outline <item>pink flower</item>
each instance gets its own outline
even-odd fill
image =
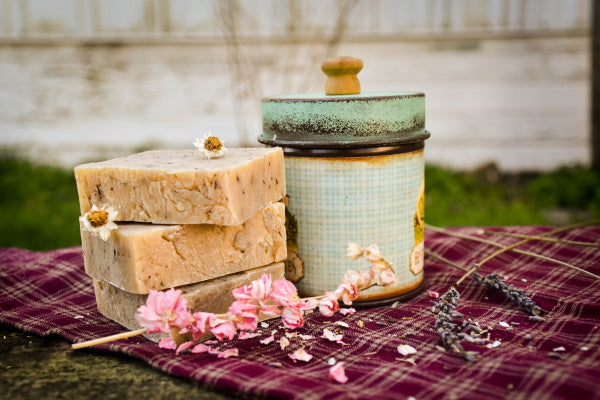
[[[256,330],[258,323],[258,314],[257,307],[249,303],[243,302],[238,300],[233,302],[229,308],[229,312],[237,328],[241,330]]]
[[[347,270],[342,280],[343,283],[350,284],[356,286],[360,290],[364,289],[370,286],[372,278],[372,274],[370,270],[357,271]]]
[[[281,315],[282,311],[281,307],[279,305],[273,304],[267,304],[261,303],[260,306],[260,312],[265,315],[271,317],[278,317]]]
[[[396,283],[396,279],[395,275],[392,270],[387,269],[377,274],[376,274],[374,278],[377,285],[384,286],[388,286],[393,284]]]
[[[218,353],[218,358],[223,358],[236,357],[240,354],[239,353],[237,348],[230,348]]]
[[[340,309],[339,313],[343,315],[351,315],[355,313],[357,311],[353,308],[344,308]]]
[[[261,278],[252,282],[251,285],[241,287],[233,290],[232,294],[236,300],[248,302],[256,304],[267,299],[272,291],[272,280],[271,276],[267,274],[263,274]]]
[[[206,332],[212,321],[216,320],[216,315],[212,313],[201,312],[197,312],[192,315],[190,324],[185,328],[180,331],[181,334],[186,333],[191,331],[193,336],[193,340],[195,341],[199,340],[202,335]]]
[[[181,290],[171,289],[165,292],[152,290],[149,293],[145,304],[139,307],[136,314],[136,318],[142,327],[146,328],[148,333],[168,332],[172,328],[184,329],[188,324],[191,316],[187,309],[187,299],[181,296]]]
[[[288,356],[293,360],[295,360],[307,362],[311,360],[313,356],[305,351],[303,348],[297,350]]]
[[[225,320],[217,318],[211,324],[211,331],[220,342],[225,338],[228,338],[230,341],[234,337],[237,330],[234,323],[230,320]]]
[[[280,279],[273,282],[273,290],[269,297],[273,300],[279,305],[286,307],[289,305],[287,304],[294,302],[298,300],[297,290],[295,286],[289,281],[284,279]]]
[[[343,362],[339,362],[332,366],[329,370],[329,378],[334,381],[341,383],[344,383],[348,381],[348,378],[345,373],[344,367],[344,363]]]
[[[285,327],[292,330],[298,328],[302,327],[304,324],[304,307],[287,307],[283,309],[282,317],[282,321]]]
[[[177,345],[175,341],[170,338],[163,338],[159,341],[158,346],[160,348],[175,350],[177,347]]]
[[[353,301],[359,297],[360,293],[357,286],[353,284],[345,283],[341,283],[334,292],[337,296],[339,300],[340,297],[345,305],[351,305]]]
[[[440,297],[439,293],[435,291],[429,291],[428,293],[429,297],[437,299]]]
[[[339,305],[336,294],[332,292],[326,292],[326,296],[320,301],[319,306],[319,310],[321,314],[327,316],[331,316],[339,310]]]

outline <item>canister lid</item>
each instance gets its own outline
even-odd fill
[[[259,142],[276,146],[299,148],[350,148],[392,146],[421,142],[429,137],[429,133],[425,130],[425,94],[415,91],[360,93],[360,85],[356,76],[363,64],[360,60],[348,57],[341,57],[323,62],[322,68],[329,77],[325,89],[325,93],[344,93],[336,94],[315,93],[278,96],[262,99],[263,133],[258,137]]]

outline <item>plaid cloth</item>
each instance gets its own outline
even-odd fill
[[[577,399],[600,398],[600,281],[554,263],[507,251],[483,266],[482,275],[497,271],[516,286],[524,289],[548,314],[543,322],[530,322],[527,315],[506,301],[502,295],[469,279],[459,286],[461,296],[457,310],[491,330],[490,340],[502,342],[497,348],[480,347],[481,356],[472,364],[436,347],[440,342],[433,328],[435,318],[430,311],[429,290],[445,292],[463,273],[429,258],[426,262],[426,292],[395,308],[391,306],[360,310],[352,316],[337,315],[328,318],[316,313],[307,316],[306,326],[297,332],[313,335],[314,339],[291,338],[291,345],[282,351],[277,341],[265,346],[258,341],[277,329],[276,340],[284,334],[279,321],[275,319],[259,338],[229,341],[224,347],[239,347],[240,358],[221,359],[205,354],[180,354],[157,348],[156,344],[140,336],[99,346],[103,350],[128,354],[166,372],[199,381],[219,391],[225,391],[246,397],[314,399],[345,399],[360,398],[397,399],[413,396],[417,399],[452,398]],[[33,252],[11,248],[0,250],[0,320],[21,329],[43,335],[58,334],[74,342],[122,332],[124,328],[97,313],[90,278],[85,275],[80,247],[46,252]],[[428,249],[460,265],[471,266],[497,249],[492,246],[429,232],[425,240]],[[600,275],[600,250],[596,248],[537,241],[532,241],[518,248],[564,261]],[[600,243],[600,227],[578,229],[559,235],[563,239]],[[348,382],[342,385],[328,379],[328,360],[332,357],[345,363]],[[345,346],[320,338],[324,326],[342,332]],[[508,227],[492,229],[527,234],[538,234],[550,230],[545,227]],[[414,366],[396,351],[399,344],[408,344],[417,349]],[[295,362],[287,356],[300,346],[315,357],[309,362]],[[513,243],[518,239],[492,236],[491,240],[506,244]],[[452,229],[460,233],[477,234],[477,228]],[[332,324],[340,320],[349,323],[349,329]],[[549,357],[552,351],[561,355],[560,359]]]

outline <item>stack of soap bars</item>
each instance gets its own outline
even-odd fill
[[[112,230],[107,240],[83,228],[81,234],[86,273],[92,277],[98,308],[102,314],[132,330],[141,328],[135,319],[136,308],[145,303],[149,290],[180,289],[187,299],[190,311],[225,313],[233,301],[232,290],[260,278],[263,273],[271,274],[274,280],[283,278],[286,257],[285,206],[279,201],[285,196],[285,175],[282,149],[276,148],[241,148],[229,150],[224,158],[206,159],[197,151],[150,151],[102,162],[79,165],[74,168],[82,216],[94,207],[115,210],[118,229]]]

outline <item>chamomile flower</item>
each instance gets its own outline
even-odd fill
[[[118,212],[111,207],[105,209],[103,208],[99,209],[96,205],[93,205],[90,211],[89,211],[79,218],[79,219],[82,224],[84,229],[91,232],[92,234],[100,236],[102,240],[106,241],[110,236],[110,231],[119,228],[114,222],[118,215]]]
[[[195,138],[197,140],[193,143],[198,149],[207,159],[216,158],[221,158],[226,154],[227,150],[222,140],[216,136],[212,136],[210,132],[204,135],[202,139]]]

